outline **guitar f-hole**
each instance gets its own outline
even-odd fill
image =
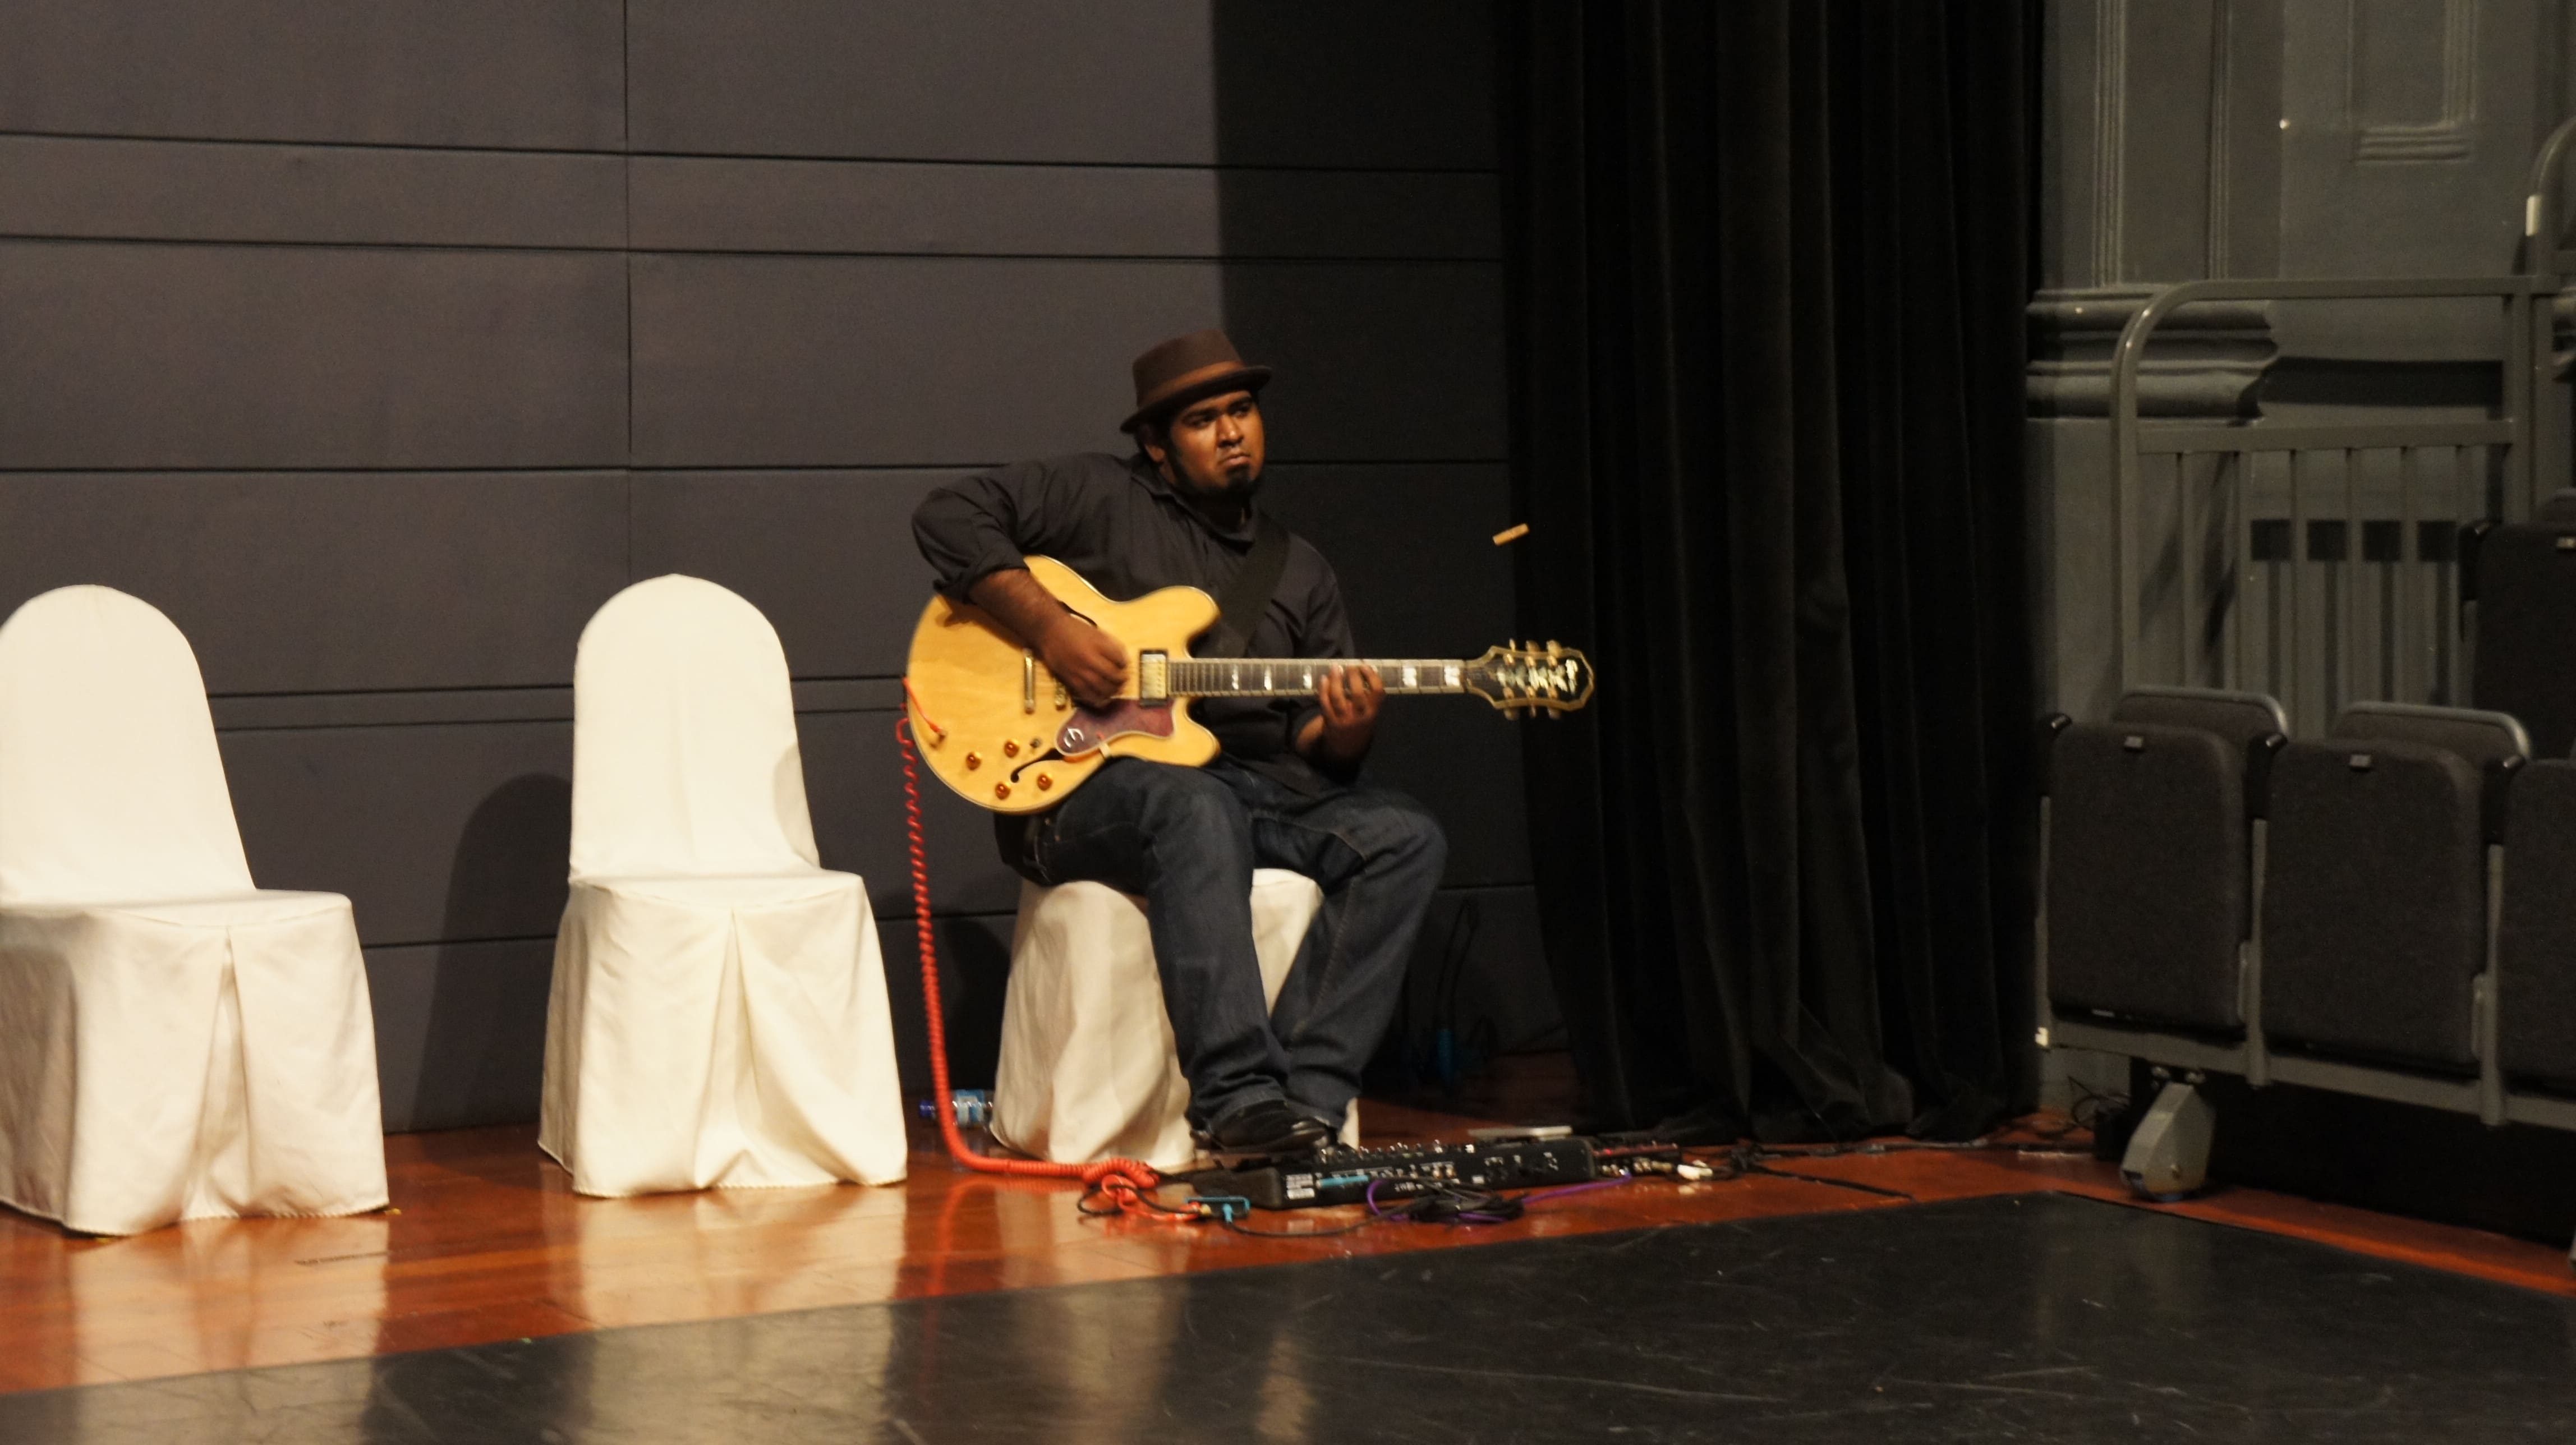
[[[1041,753],[1035,754],[1012,771],[1009,776],[1012,781],[1016,782],[1022,773],[1029,768],[1045,762],[1063,759],[1065,755],[1056,749],[1051,747]]]

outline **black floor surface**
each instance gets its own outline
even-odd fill
[[[2576,1441],[2576,1302],[2355,1256],[2317,1245],[2067,1197],[2034,1195],[1901,1209],[1657,1230],[599,1333],[349,1362],[0,1397],[0,1442],[725,1442],[1281,1442],[2478,1441]]]

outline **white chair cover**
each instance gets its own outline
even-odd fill
[[[907,1145],[879,940],[860,878],[819,868],[808,811],[786,662],[773,629],[746,600],[708,581],[673,575],[630,586],[602,607],[583,632],[577,656],[570,899],[556,941],[539,1144],[572,1173],[575,1190],[596,1195],[902,1179]]]
[[[246,864],[197,663],[182,634],[151,605],[109,588],[76,585],[33,598],[0,627],[0,1200],[86,1233],[131,1234],[188,1217],[358,1214],[388,1202],[369,993],[350,901],[336,894],[256,890]]]
[[[1186,1115],[1191,1090],[1178,1065],[1175,1037],[1166,1013],[1143,900],[1094,882],[1044,888],[1023,884],[1006,995],[991,1131],[998,1140],[1025,1153],[1060,1162],[1090,1162],[1113,1157],[1136,1158],[1156,1168],[1180,1168],[1196,1156]],[[1251,894],[1255,941],[1267,1002],[1275,1003],[1323,895],[1313,880],[1289,870],[1258,869]],[[1343,1143],[1358,1144],[1358,1111],[1354,1105],[1342,1130]]]

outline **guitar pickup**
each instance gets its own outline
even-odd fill
[[[1166,702],[1170,699],[1168,653],[1161,651],[1145,651],[1138,654],[1138,701],[1149,704]]]

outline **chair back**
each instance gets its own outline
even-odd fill
[[[166,616],[146,602],[108,587],[80,584],[47,592],[25,602],[0,628],[0,905],[181,899],[247,892],[254,888],[236,823],[198,664],[186,639]]]
[[[730,590],[700,579],[670,574],[627,587],[601,608],[581,634],[575,668],[575,747],[570,870],[573,880],[622,875],[735,875],[792,871],[817,866],[786,661],[776,633],[756,608]]]

